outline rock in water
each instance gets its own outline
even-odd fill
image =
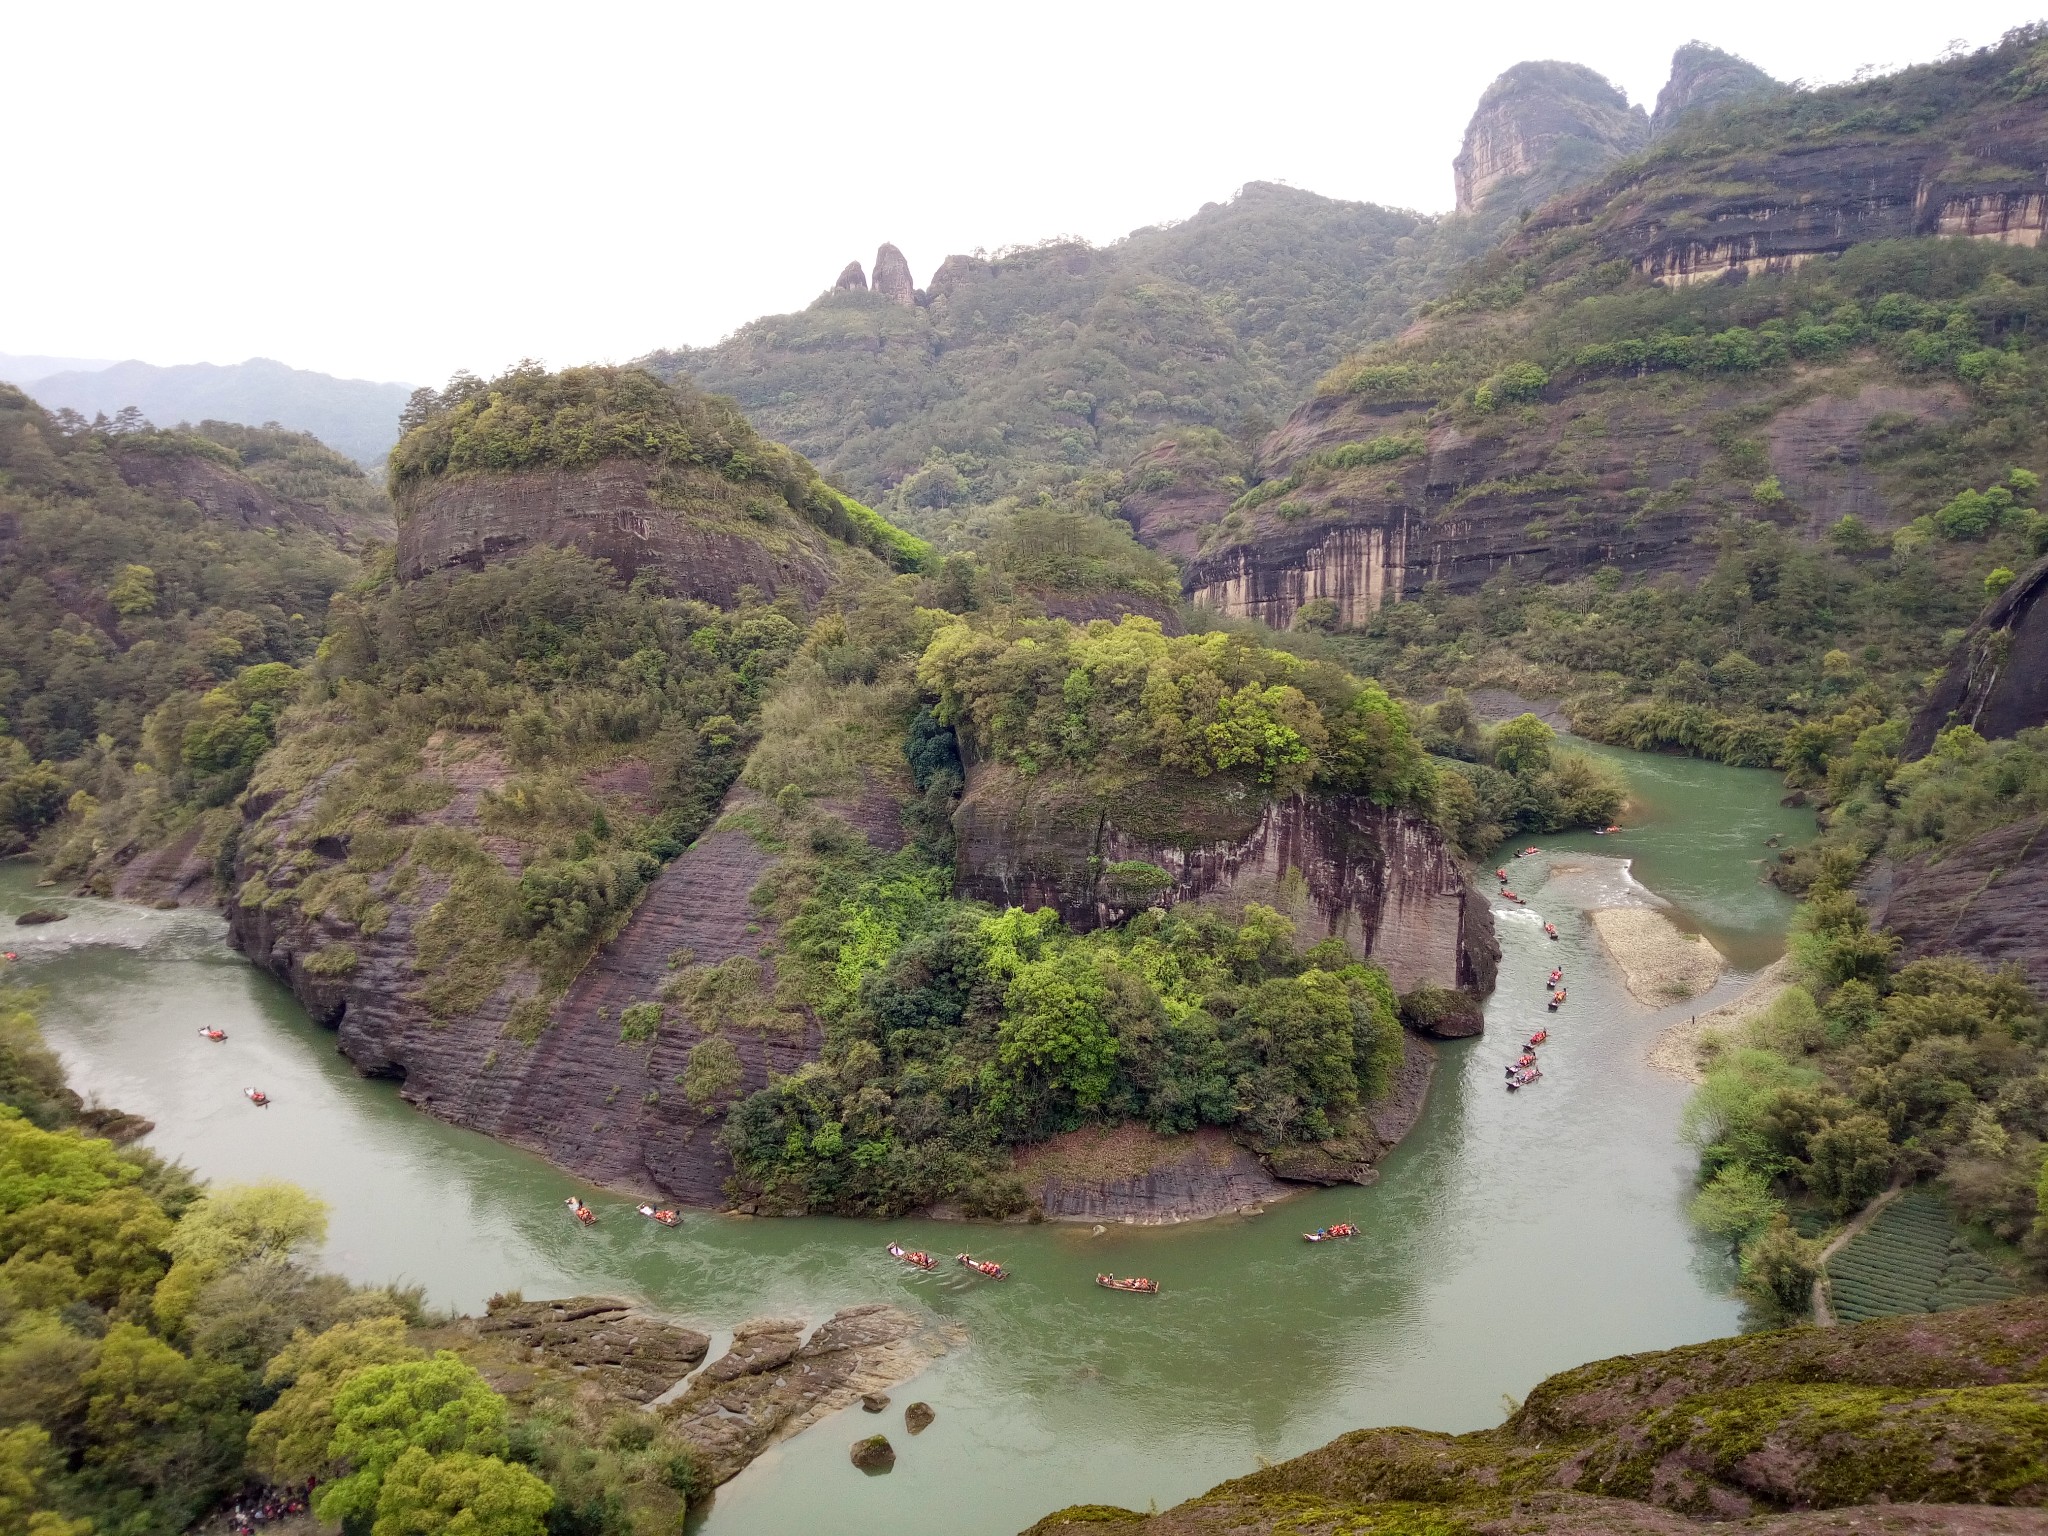
[[[68,914],[62,911],[46,908],[35,908],[18,916],[15,921],[18,926],[33,926],[65,921]]]
[[[895,1461],[895,1451],[886,1436],[874,1435],[853,1443],[850,1450],[850,1459],[855,1467],[871,1475],[887,1472],[893,1468]]]
[[[907,1406],[904,1416],[906,1427],[912,1435],[920,1434],[935,1421],[935,1412],[927,1403],[920,1401]]]
[[[915,305],[915,287],[907,260],[894,244],[884,243],[877,251],[873,269],[872,291],[902,306],[910,307]]]
[[[834,286],[836,290],[846,290],[864,292],[868,291],[868,283],[863,269],[859,261],[852,261],[843,269]]]
[[[885,1393],[866,1393],[861,1398],[861,1406],[864,1412],[879,1414],[889,1407],[892,1399]]]

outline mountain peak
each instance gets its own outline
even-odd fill
[[[1650,137],[1649,117],[1608,80],[1586,66],[1559,61],[1527,61],[1509,68],[1487,88],[1469,125],[1454,165],[1459,213],[1487,212],[1508,206],[1533,207],[1565,188],[1587,180],[1611,162],[1646,147]]]
[[[1715,108],[1746,97],[1782,91],[1787,87],[1760,68],[1735,55],[1696,40],[1680,46],[1673,55],[1671,73],[1660,94],[1650,120],[1652,136],[1663,137],[1682,117]]]

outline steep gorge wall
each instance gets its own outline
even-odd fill
[[[657,874],[617,937],[603,947],[552,1010],[552,1023],[529,1042],[507,1032],[516,1003],[531,993],[531,976],[512,974],[481,1007],[454,1019],[436,1019],[419,998],[418,926],[448,886],[430,875],[401,895],[375,880],[391,916],[371,935],[333,914],[311,921],[285,902],[229,903],[230,935],[251,960],[289,986],[317,1021],[336,1031],[339,1051],[365,1074],[398,1079],[405,1099],[439,1117],[526,1147],[593,1181],[652,1190],[694,1204],[717,1204],[731,1166],[714,1139],[724,1108],[691,1106],[679,1085],[691,1050],[708,1032],[674,1003],[652,1041],[622,1040],[620,1018],[626,1006],[655,1000],[682,960],[707,965],[761,954],[775,930],[752,910],[747,895],[774,861],[747,832],[728,828],[709,832]],[[816,1056],[820,1039],[814,1022],[793,1015],[793,1029],[781,1034],[725,1030],[742,1063],[741,1097]],[[460,826],[473,817],[476,796],[507,778],[503,764],[471,758],[429,766],[458,790],[449,805],[422,818]],[[323,975],[307,963],[333,945],[353,948],[357,964],[343,976]],[[284,838],[313,810],[318,785],[270,824]],[[305,875],[347,855],[342,848],[300,862]],[[244,856],[237,883],[269,869]],[[258,799],[249,806],[253,816],[279,809]],[[727,809],[744,805],[747,793],[735,790]]]
[[[1140,786],[1106,793],[1058,775],[1028,779],[1007,766],[983,764],[970,769],[968,789],[956,814],[959,895],[1000,905],[1053,908],[1072,926],[1084,930],[1120,920],[1148,905],[1200,902],[1236,912],[1256,900],[1291,916],[1302,944],[1333,936],[1386,970],[1397,990],[1426,983],[1490,992],[1500,954],[1487,904],[1474,890],[1439,829],[1411,812],[1385,809],[1357,796],[1302,793],[1274,802],[1225,786]],[[1164,892],[1120,893],[1111,865],[1149,863],[1172,878]]]

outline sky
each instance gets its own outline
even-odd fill
[[[1281,181],[1327,195],[1442,212],[1452,204],[1451,161],[1478,95],[1501,70],[1528,57],[1576,60],[1652,105],[1675,47],[1697,35],[1784,78],[1824,83],[1985,43],[2036,17],[2023,3],[1722,0],[1714,6],[1267,0],[1257,4],[1036,0],[1028,6],[745,3],[291,3],[112,4],[9,6],[0,98],[14,129],[0,257],[0,352],[224,364],[259,355],[349,377],[438,383],[459,367],[487,374],[529,355],[556,367],[714,341],[755,316],[798,309],[884,240],[902,247],[921,285],[947,254],[1076,235],[1098,242],[1189,214],[1251,180]]]

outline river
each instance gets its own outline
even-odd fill
[[[1627,771],[1634,793],[1627,831],[1540,839],[1545,854],[1511,866],[1528,908],[1496,904],[1504,957],[1484,1039],[1444,1046],[1427,1113],[1373,1186],[1303,1194],[1259,1215],[1167,1229],[1007,1226],[689,1217],[679,1231],[662,1230],[534,1157],[409,1110],[391,1084],[360,1079],[285,991],[234,955],[214,914],[143,910],[38,891],[32,866],[0,865],[0,914],[55,905],[67,921],[13,931],[17,978],[48,989],[42,1019],[79,1092],[155,1120],[149,1145],[217,1180],[283,1176],[318,1191],[334,1208],[326,1263],[356,1280],[420,1282],[434,1302],[474,1310],[494,1291],[627,1293],[714,1332],[714,1357],[735,1322],[764,1314],[820,1319],[841,1306],[887,1299],[956,1320],[968,1342],[894,1397],[934,1405],[938,1422],[915,1439],[854,1409],[773,1450],[716,1496],[701,1536],[832,1531],[850,1536],[1008,1536],[1063,1503],[1167,1504],[1358,1426],[1400,1423],[1455,1431],[1490,1425],[1541,1376],[1604,1355],[1695,1342],[1739,1327],[1728,1264],[1687,1227],[1690,1160],[1676,1133],[1684,1087],[1650,1072],[1644,1053],[1664,1025],[1723,1000],[1780,951],[1790,902],[1759,880],[1767,839],[1809,836],[1811,816],[1779,807],[1780,781],[1769,773],[1592,748]],[[1589,907],[1644,900],[1647,886],[1740,966],[1706,997],[1656,1012],[1632,1002],[1583,915]],[[888,1237],[949,1254],[966,1245],[1006,1263],[1015,1277],[998,1285],[958,1271],[916,1275],[881,1253]],[[1502,1068],[1526,1033],[1548,1021],[1554,1031],[1537,1088],[1505,1094]],[[889,1428],[900,1455],[890,1476],[866,1479],[847,1465],[847,1442]],[[1159,1297],[1114,1296],[1091,1284],[1098,1269],[1159,1278]],[[1564,1014],[1545,1015],[1543,976],[1562,960],[1572,992]],[[1338,1220],[1359,1225],[1356,1241],[1308,1246],[1299,1233]],[[561,1201],[577,1191],[607,1218],[588,1231],[567,1220]],[[276,1103],[260,1112],[241,1097],[244,1085],[261,1085]],[[196,1030],[217,1022],[231,1038],[209,1045]]]

